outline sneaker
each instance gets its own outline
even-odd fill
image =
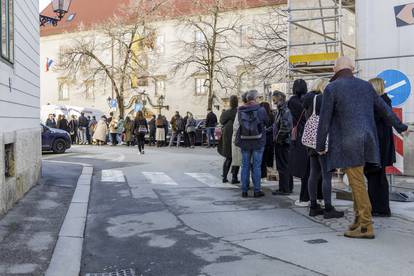
[[[248,193],[246,192],[242,192],[242,196],[243,198],[247,198],[248,197]]]
[[[308,207],[310,203],[309,201],[305,202],[304,201],[296,200],[294,204],[299,207]]]
[[[323,211],[324,219],[327,219],[340,218],[344,216],[344,212],[342,211],[338,211],[333,207],[329,210],[326,209]]]
[[[255,198],[260,197],[266,196],[264,195],[266,194],[262,191],[257,191],[259,192],[254,192],[254,196]]]
[[[322,209],[320,205],[317,205],[317,207],[311,207],[309,211],[309,216],[312,217],[313,217],[317,216],[322,215],[324,214],[324,210]]]
[[[374,239],[375,237],[373,227],[374,226],[370,225],[366,227],[360,226],[358,227],[354,230],[346,231],[344,234],[344,236],[348,238],[367,239]]]
[[[272,192],[272,195],[279,195],[286,196],[291,194],[289,192],[285,192],[280,190],[276,190]]]

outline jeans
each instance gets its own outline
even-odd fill
[[[206,132],[208,140],[208,146],[215,146],[216,142],[215,137],[215,127],[208,127],[207,129],[206,127]]]
[[[79,144],[84,144],[88,143],[88,138],[86,136],[86,127],[80,127],[78,128],[79,138]]]
[[[308,182],[308,187],[310,199],[312,201],[316,201],[318,192],[318,185],[321,179],[322,181],[322,186],[323,198],[326,206],[331,205],[331,198],[332,186],[331,182],[332,178],[332,173],[327,171],[326,154],[321,156],[310,156],[310,176]]]
[[[187,133],[188,138],[190,147],[194,147],[195,145],[196,133],[194,132],[191,132]]]
[[[111,141],[112,141],[112,145],[116,145],[118,144],[117,139],[117,133],[110,133]]]
[[[179,147],[181,142],[182,134],[181,132],[173,132],[171,137],[170,140],[169,146],[170,148],[173,144],[173,140],[174,142],[175,138],[177,138],[177,142],[176,146]]]
[[[259,192],[261,189],[261,165],[263,154],[264,148],[257,150],[242,150],[242,168],[241,175],[242,191],[247,193],[250,177],[250,173],[251,165],[252,163],[252,178],[255,192]]]

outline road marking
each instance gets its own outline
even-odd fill
[[[221,183],[221,180],[214,176],[208,173],[184,173],[187,175],[206,185],[210,187],[217,188],[237,188],[236,186],[229,184]]]
[[[125,182],[125,178],[123,172],[119,170],[102,170],[102,175],[101,182]]]
[[[120,153],[107,153],[105,154],[87,155],[80,155],[76,156],[77,158],[86,159],[93,159],[106,160],[116,162],[121,162],[125,160],[125,155]]]
[[[162,172],[142,172],[142,174],[148,179],[151,184],[160,185],[170,185],[174,186],[178,185],[173,179],[164,173]]]
[[[385,93],[388,93],[403,86],[407,84],[408,83],[404,80],[401,81],[386,88],[385,89]],[[393,95],[388,95],[391,96]]]

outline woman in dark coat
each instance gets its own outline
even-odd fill
[[[135,120],[134,121],[134,134],[136,135],[139,152],[139,154],[143,154],[145,153],[144,149],[145,145],[145,136],[148,132],[148,125],[147,120],[146,120],[142,111],[139,111],[136,116]]]
[[[297,134],[296,141],[293,136],[292,138],[289,155],[289,168],[291,175],[301,179],[301,188],[299,201],[294,204],[301,206],[308,206],[309,201],[308,186],[309,170],[310,172],[309,163],[309,158],[306,147],[301,143],[304,128],[306,121],[305,110],[303,106],[303,97],[307,92],[307,83],[302,79],[297,79],[293,85],[293,95],[288,102],[288,107],[292,115],[293,127],[297,129]]]
[[[274,165],[274,152],[273,131],[274,115],[268,102],[262,102],[260,105],[265,109],[269,117],[269,125],[266,126],[266,143],[265,148],[263,154],[261,169],[261,177],[264,178],[268,177],[268,169],[272,169]]]
[[[221,153],[225,158],[223,165],[223,184],[228,182],[227,176],[232,164],[232,146],[233,126],[235,118],[237,114],[238,101],[238,97],[233,94],[230,98],[230,109],[223,112],[220,118],[220,122],[222,126],[222,135],[221,140],[222,146]],[[240,183],[237,178],[239,167],[233,166],[232,169],[232,184]]]
[[[382,117],[379,114],[375,114],[375,121],[378,135],[381,161],[380,167],[369,164],[365,166],[365,175],[368,181],[368,192],[372,207],[372,212],[373,216],[383,216],[387,217],[391,216],[391,212],[389,204],[389,186],[385,171],[387,166],[392,166],[396,161],[395,149],[392,126]],[[392,107],[391,100],[384,92],[384,81],[379,78],[374,78],[369,81],[373,86],[377,93],[389,107]]]

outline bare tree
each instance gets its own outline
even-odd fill
[[[182,72],[189,73],[188,77],[199,75],[205,75],[206,79],[205,83],[208,99],[207,106],[210,110],[213,105],[213,101],[216,96],[215,91],[216,84],[226,91],[237,88],[237,74],[232,70],[236,66],[230,66],[235,63],[240,64],[244,64],[247,60],[235,51],[235,39],[239,31],[242,16],[238,14],[236,10],[244,7],[244,1],[240,0],[235,1],[215,0],[192,0],[191,4],[194,11],[192,14],[181,17],[179,21],[179,26],[184,37],[179,39],[177,43],[177,48],[181,49],[177,56],[175,56],[173,63],[173,69],[174,73]],[[234,10],[233,15],[223,13],[230,10]],[[194,34],[190,37],[188,33]]]
[[[73,39],[69,45],[61,49],[57,70],[62,72],[70,79],[79,79],[83,82],[88,81],[104,81],[109,80],[112,85],[114,93],[118,103],[120,116],[124,116],[126,90],[131,86],[136,86],[138,81],[146,78],[150,75],[148,71],[148,54],[154,47],[154,42],[156,33],[155,29],[151,28],[149,23],[159,17],[158,9],[166,2],[159,0],[149,2],[145,0],[132,1],[128,6],[123,7],[118,16],[115,16],[106,23],[94,27],[93,31],[89,31],[82,35]],[[111,55],[116,57],[111,59]]]
[[[278,82],[286,77],[287,63],[287,17],[286,12],[276,7],[269,8],[268,17],[255,22],[256,29],[251,40],[251,46],[254,50],[249,58],[251,62],[255,67],[255,71],[256,75],[266,82]]]

